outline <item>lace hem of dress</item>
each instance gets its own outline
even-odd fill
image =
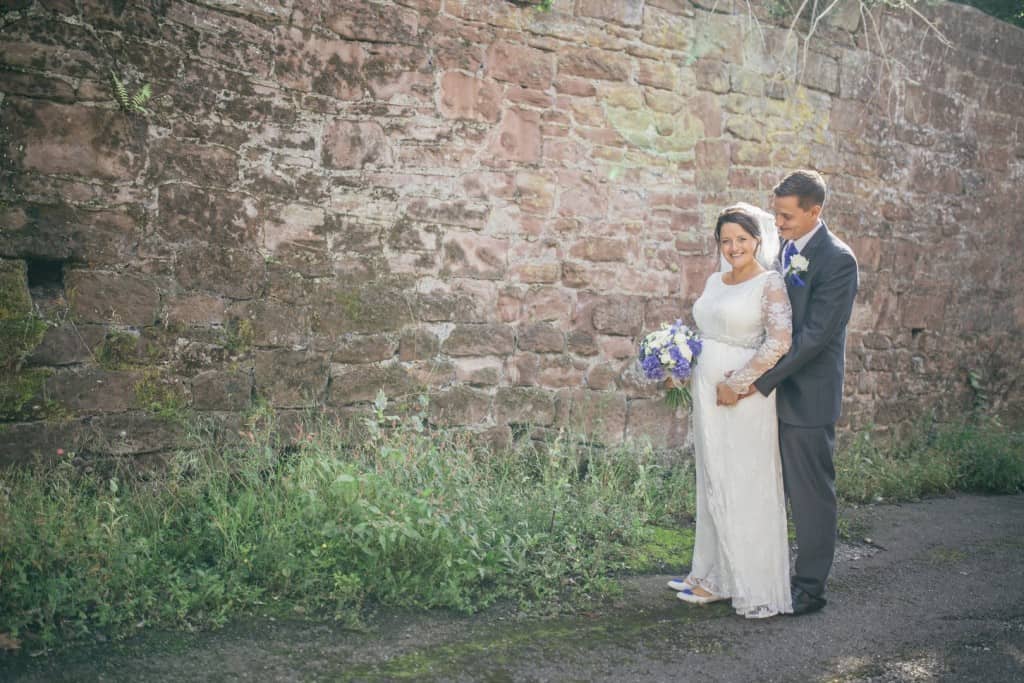
[[[748,619],[761,619],[768,618],[793,611],[785,608],[779,609],[766,604],[749,607],[735,609],[736,614],[744,617]],[[708,592],[718,597],[729,599],[731,596],[727,595],[718,583],[705,578],[696,577],[689,575],[685,580],[692,586],[699,587]]]

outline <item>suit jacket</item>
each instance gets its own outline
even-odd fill
[[[796,285],[787,277],[787,289],[793,310],[793,332],[791,348],[776,365],[753,383],[765,397],[775,389],[779,421],[796,426],[815,427],[833,424],[838,420],[842,399],[847,325],[850,317],[859,282],[857,261],[851,249],[823,225],[800,252],[810,262],[806,273],[800,274],[805,286]]]

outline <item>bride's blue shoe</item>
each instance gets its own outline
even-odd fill
[[[727,599],[727,598],[715,595],[701,596],[697,595],[690,589],[686,589],[677,593],[677,598],[687,603],[702,605]]]
[[[674,591],[679,592],[693,588],[693,584],[689,583],[688,578],[676,578],[667,582],[667,587]]]

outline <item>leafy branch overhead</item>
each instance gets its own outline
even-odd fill
[[[112,85],[114,90],[115,99],[123,111],[130,113],[136,113],[144,115],[150,114],[150,112],[144,105],[149,101],[152,96],[152,89],[149,83],[143,84],[141,88],[132,95],[130,95],[128,89],[122,80],[111,70]]]

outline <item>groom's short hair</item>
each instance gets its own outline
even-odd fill
[[[800,208],[807,210],[816,205],[824,207],[827,189],[823,178],[817,171],[801,169],[789,174],[772,189],[776,197],[791,196],[797,196]]]

